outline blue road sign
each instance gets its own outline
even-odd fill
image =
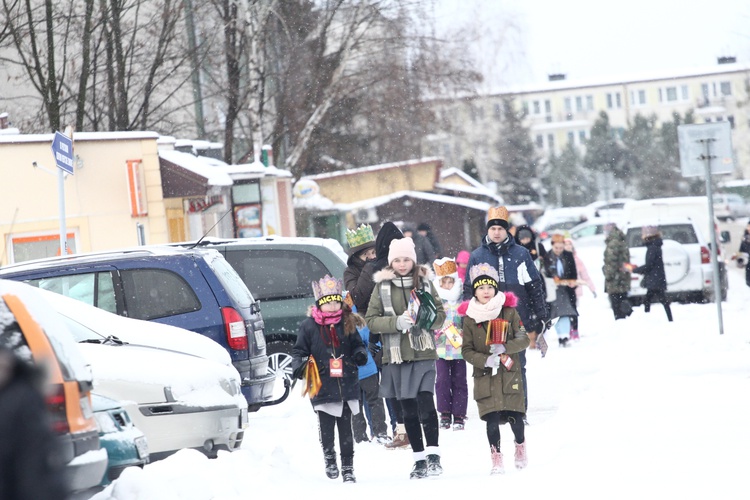
[[[62,133],[58,131],[55,134],[52,145],[52,149],[56,165],[59,168],[65,172],[72,175],[74,172],[74,160],[72,140]]]

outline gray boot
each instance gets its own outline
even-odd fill
[[[353,456],[342,456],[342,464],[341,471],[344,484],[345,483],[356,483],[356,479],[354,475],[353,468]]]
[[[339,472],[337,464],[336,455],[337,454],[333,451],[329,452],[324,452],[325,470],[327,477],[331,479],[335,479],[339,476]]]

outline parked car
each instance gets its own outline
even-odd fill
[[[604,246],[605,234],[604,229],[607,224],[611,222],[610,220],[603,218],[596,217],[581,223],[569,230],[570,238],[574,240],[576,246]]]
[[[60,452],[65,463],[68,485],[74,492],[86,490],[99,484],[107,467],[107,451],[101,448],[97,425],[91,405],[92,374],[79,350],[70,337],[70,333],[63,322],[37,290],[26,285],[0,279],[0,316],[9,320],[0,322],[0,336],[5,336],[4,343],[22,356],[29,355],[35,364],[44,366],[47,377],[47,406],[52,427],[58,438]]]
[[[713,201],[714,215],[721,221],[733,220],[750,216],[750,207],[739,194],[725,193],[727,194],[717,194],[713,195]]]
[[[545,240],[550,237],[553,232],[558,231],[566,231],[571,229],[587,219],[585,207],[565,207],[561,208],[547,209],[544,214],[540,217],[532,224],[532,228],[535,230],[539,237],[540,241]]]
[[[121,402],[137,427],[143,431],[148,440],[151,460],[163,458],[183,448],[193,448],[214,457],[219,449],[231,451],[240,448],[247,423],[246,402],[241,392],[239,375],[234,368],[214,361],[170,350],[139,345],[132,345],[121,340],[119,334],[124,322],[114,322],[104,330],[96,331],[87,326],[85,317],[58,311],[92,369],[97,393]]]
[[[585,214],[588,219],[596,218],[600,218],[609,222],[621,223],[625,204],[634,200],[631,198],[614,198],[609,200],[602,200],[594,202],[586,206]]]
[[[251,291],[255,299],[260,302],[264,321],[269,361],[269,373],[289,379],[291,375],[291,350],[295,342],[300,322],[306,318],[309,306],[315,303],[311,283],[320,279],[327,274],[342,279],[346,264],[347,256],[339,242],[332,239],[312,238],[265,237],[259,238],[225,239],[207,239],[200,242],[201,247],[215,250],[221,253]]]
[[[230,355],[234,366],[241,375],[243,393],[247,401],[249,411],[256,411],[263,406],[276,403],[284,399],[273,401],[273,389],[276,379],[267,373],[268,362],[263,321],[258,304],[242,280],[222,256],[214,250],[177,248],[162,246],[153,246],[107,252],[83,254],[24,262],[0,268],[0,277],[25,282],[37,287],[69,296],[118,315],[172,325],[197,332],[220,344]]]
[[[711,302],[715,300],[713,280],[714,274],[708,244],[703,237],[695,221],[685,217],[644,220],[627,226],[625,232],[632,263],[639,266],[645,263],[646,248],[641,237],[641,229],[645,226],[657,226],[664,240],[662,249],[667,285],[666,295],[673,301],[686,302]],[[641,303],[647,289],[640,287],[642,276],[633,273],[630,292],[631,302],[637,305]],[[721,285],[721,301],[726,300],[728,285],[725,262],[719,262]]]
[[[102,448],[106,449],[108,457],[108,464],[106,472],[101,481],[100,486],[105,486],[117,479],[125,468],[133,466],[142,467],[149,462],[149,453],[147,440],[142,431],[134,426],[127,412],[119,402],[96,393],[92,393],[92,404],[95,418],[98,424],[100,441]]]

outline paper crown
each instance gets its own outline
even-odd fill
[[[347,229],[346,234],[346,238],[350,255],[351,255],[367,248],[375,245],[375,238],[372,227],[368,224],[362,224],[353,230]]]
[[[315,299],[318,305],[322,305],[323,303],[335,301],[343,302],[342,293],[343,285],[341,280],[334,278],[329,275],[326,275],[318,281],[312,282],[312,286]]]
[[[487,217],[487,229],[493,226],[498,225],[506,229],[507,230],[510,226],[508,222],[509,216],[509,212],[505,206],[498,207],[492,207],[488,210]]]
[[[451,277],[455,278],[458,276],[456,263],[453,259],[447,258],[442,258],[434,261],[433,263],[433,267],[438,278],[447,277]]]
[[[494,267],[487,263],[482,263],[472,266],[469,270],[469,275],[472,285],[472,289],[475,289],[484,284],[489,284],[497,288],[499,280],[499,276],[498,272]]]
[[[564,243],[565,239],[565,235],[561,233],[555,233],[551,235],[551,242],[554,243]]]

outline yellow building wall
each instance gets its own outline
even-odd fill
[[[405,162],[393,167],[383,168],[371,168],[355,169],[348,173],[325,174],[309,177],[317,183],[320,189],[320,194],[336,203],[350,203],[362,200],[391,194],[395,192],[404,190],[423,191],[431,191],[439,177],[439,172],[442,167],[442,160],[437,159],[421,162]]]
[[[64,182],[66,224],[68,233],[77,232],[79,252],[98,251],[137,245],[136,223],[144,224],[147,244],[168,243],[168,230],[162,190],[155,133],[125,132],[115,134],[82,134],[74,137],[74,153],[78,162],[73,175],[67,176]],[[10,236],[25,233],[60,232],[58,184],[58,170],[54,163],[51,150],[52,134],[32,136],[0,136],[0,207],[0,233],[3,243],[2,264],[7,264]],[[127,160],[141,160],[145,178],[148,216],[132,217],[128,189]],[[33,167],[35,161],[39,167]]]

